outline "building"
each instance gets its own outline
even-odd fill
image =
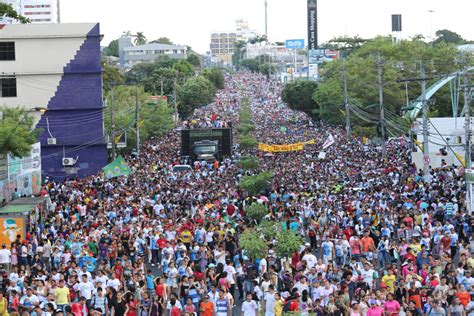
[[[0,2],[11,4],[14,9],[20,14],[25,17],[29,18],[32,23],[59,23],[59,0],[0,0]],[[10,24],[15,22],[10,19],[2,18],[0,16],[0,24]]]
[[[1,89],[0,106],[21,107],[31,111],[38,107],[48,108],[45,113],[35,112],[28,115],[34,115],[38,123],[36,127],[43,129],[40,136],[41,150],[41,166],[42,176],[58,179],[77,176],[82,177],[97,173],[107,162],[107,150],[104,136],[103,117],[102,78],[99,23],[79,23],[77,24],[9,24],[0,29],[0,83]]]
[[[136,64],[147,62],[151,62],[155,60],[160,56],[167,56],[174,59],[185,59],[187,56],[187,47],[180,45],[172,45],[157,43],[150,43],[142,45],[134,46],[130,46],[127,44],[132,42],[130,41],[126,41],[122,39],[122,41],[119,40],[119,59],[121,62],[121,66],[127,67],[131,67]],[[120,42],[124,43],[122,47],[122,53],[120,56]]]
[[[257,36],[257,32],[249,29],[248,21],[242,19],[236,21],[236,32],[228,32],[212,33],[211,36],[210,48],[211,56],[219,63],[223,63],[232,64],[232,55],[234,54],[236,42],[241,41],[247,42],[249,40]]]

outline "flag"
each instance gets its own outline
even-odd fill
[[[334,136],[331,134],[330,134],[326,141],[324,143],[322,149],[324,150],[334,144],[335,142]]]
[[[107,179],[108,179],[120,176],[125,176],[130,174],[131,170],[122,156],[119,156],[119,157],[109,164],[102,169]]]

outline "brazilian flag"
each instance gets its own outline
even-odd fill
[[[120,176],[126,176],[130,174],[131,170],[122,156],[119,156],[119,157],[109,164],[102,169],[107,179],[108,179]]]

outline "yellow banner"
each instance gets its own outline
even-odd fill
[[[305,143],[301,142],[300,143],[281,145],[271,145],[260,143],[258,145],[258,149],[262,151],[269,152],[284,152],[299,151],[304,149],[304,147]]]

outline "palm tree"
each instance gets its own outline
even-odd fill
[[[134,43],[136,46],[145,44],[147,41],[147,39],[143,32],[137,32],[137,35],[136,33]]]

